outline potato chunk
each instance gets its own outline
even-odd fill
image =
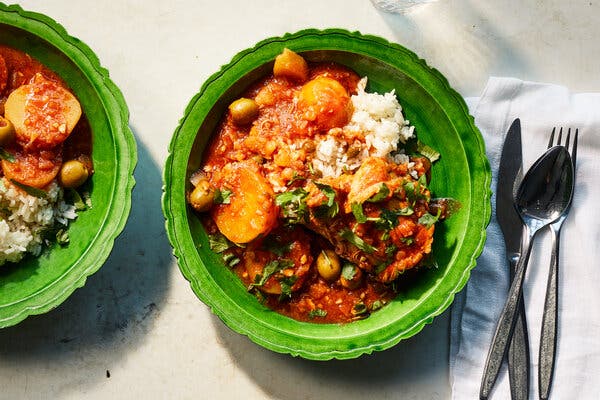
[[[309,71],[308,66],[303,57],[292,51],[286,48],[281,54],[277,56],[274,63],[273,71],[274,77],[285,77],[299,82],[303,82],[307,80]]]
[[[59,84],[46,78],[39,73],[34,76],[31,83],[21,86],[10,94],[5,105],[5,117],[11,121],[15,127],[17,141],[26,148],[49,149],[63,142],[69,135],[79,120],[82,111],[79,102],[69,91]]]
[[[221,233],[234,243],[247,243],[262,235],[266,235],[275,225],[278,213],[278,208],[275,203],[273,190],[264,177],[257,170],[241,166],[233,170],[232,174],[227,177],[224,186],[232,191],[228,204],[221,204],[213,208],[213,218]]]
[[[4,159],[1,162],[2,170],[7,179],[29,186],[42,189],[52,182],[59,172],[62,162],[62,158],[60,152],[53,149],[49,150],[43,150],[30,152],[26,152],[19,148],[10,148],[6,150],[12,154],[15,160],[11,161]]]
[[[345,88],[337,81],[329,77],[319,76],[305,84],[302,88],[300,94],[300,105],[305,110],[304,114],[304,118],[309,121],[313,121],[319,129],[325,130],[346,125],[350,119],[353,110],[349,95]]]

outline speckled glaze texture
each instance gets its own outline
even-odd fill
[[[137,160],[135,140],[128,126],[129,113],[123,96],[90,48],[79,40],[68,35],[64,28],[47,16],[22,10],[19,6],[0,4],[0,43],[26,52],[59,74],[79,99],[90,123],[93,134],[93,154],[95,173],[87,184],[91,196],[92,208],[82,212],[69,228],[70,244],[64,247],[53,245],[38,257],[28,257],[19,263],[0,267],[0,328],[16,324],[30,315],[44,313],[58,306],[76,289],[84,285],[87,277],[97,271],[108,257],[115,241],[125,225],[131,206],[131,194],[134,184],[133,173]]]
[[[451,88],[443,76],[406,48],[378,37],[337,29],[317,30],[309,29],[279,37],[269,38],[238,54],[218,72],[211,76],[189,103],[171,141],[165,167],[162,205],[166,220],[167,232],[180,268],[195,293],[231,329],[249,337],[254,342],[271,350],[315,360],[348,359],[386,349],[417,333],[448,307],[467,281],[485,241],[485,230],[490,218],[490,167],[486,157],[483,140],[461,96]],[[185,193],[189,186],[189,175],[200,166],[203,150],[228,104],[255,80],[269,73],[273,60],[286,47],[300,53],[310,61],[333,61],[349,66],[360,75],[369,77],[368,91],[385,92],[394,89],[404,109],[405,115],[415,127],[419,138],[440,152],[442,157],[433,167],[431,188],[435,196],[457,198],[462,204],[461,210],[439,227],[435,235],[434,254],[438,267],[425,270],[391,303],[366,319],[343,325],[327,325],[299,322],[280,315],[261,305],[209,249],[207,235],[197,217],[186,205]]]

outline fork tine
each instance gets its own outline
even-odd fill
[[[559,132],[556,145],[561,145],[562,140],[562,136],[563,128],[561,127],[559,131]]]
[[[552,130],[550,138],[548,144],[547,148],[551,148],[553,144],[554,137],[556,129],[556,127],[555,126]]]
[[[570,137],[571,132],[571,128],[568,128],[566,140],[564,147],[568,148],[567,149],[567,150],[569,149]]]
[[[572,161],[574,168],[576,165],[577,152],[578,136],[578,129],[577,127],[573,140],[573,146],[571,154]]]

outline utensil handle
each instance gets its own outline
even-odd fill
[[[539,365],[539,381],[540,399],[548,399],[550,393],[554,371],[557,342],[558,308],[558,285],[560,230],[551,226],[552,238],[552,249],[550,267],[543,314],[541,335],[540,342]]]
[[[486,360],[480,392],[480,399],[487,399],[496,381],[505,355],[506,355],[509,343],[513,333],[517,318],[517,311],[522,299],[522,287],[529,258],[531,249],[530,244],[533,237],[529,229],[524,229],[521,243],[523,252],[516,265],[515,276],[513,280],[509,291],[507,300],[501,313],[491,345]]]
[[[528,333],[523,296],[521,295],[517,312],[517,320],[509,347],[508,354],[508,367],[510,384],[511,400],[527,400],[529,397],[529,376],[530,372],[529,363],[530,355],[529,348]],[[514,274],[515,264],[518,259],[510,261],[511,267],[511,279]]]

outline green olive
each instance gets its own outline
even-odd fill
[[[327,281],[330,282],[337,280],[340,275],[341,271],[341,264],[338,255],[334,251],[327,249],[329,250],[322,250],[318,256],[316,262],[318,272],[321,277]]]
[[[7,119],[1,116],[0,117],[0,146],[4,146],[12,142],[15,138],[15,132],[14,125]]]
[[[355,265],[351,263],[345,263],[342,269],[340,280],[341,285],[349,290],[353,290],[359,287],[362,281],[363,273],[362,275],[362,270]]]
[[[65,162],[62,166],[59,175],[60,184],[65,188],[76,188],[82,185],[87,180],[89,176],[89,172],[87,166],[82,162],[76,159]]]
[[[198,212],[204,212],[209,210],[213,206],[214,202],[214,189],[206,179],[201,179],[197,184],[193,191],[189,194],[188,201],[191,206]]]
[[[246,125],[250,123],[255,120],[258,116],[259,110],[259,106],[254,100],[246,98],[241,98],[230,104],[229,109],[231,113],[232,118],[235,124],[240,125]]]

